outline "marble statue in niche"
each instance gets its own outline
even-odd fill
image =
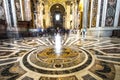
[[[19,0],[16,0],[16,1],[15,5],[16,9],[17,18],[20,22],[21,18],[20,5]]]

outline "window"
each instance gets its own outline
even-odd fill
[[[60,14],[56,14],[55,16],[55,20],[58,21],[60,20]]]

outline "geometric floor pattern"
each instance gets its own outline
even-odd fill
[[[88,37],[85,39],[80,39],[82,38],[75,35],[70,36],[66,37],[67,36],[62,37],[63,54],[58,58],[55,57],[54,50],[54,44],[55,42],[54,37],[44,37],[30,38],[26,38],[18,40],[11,40],[13,39],[5,40],[1,40],[0,43],[0,80],[120,80],[120,38],[98,38]]]

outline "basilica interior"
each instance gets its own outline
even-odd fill
[[[0,80],[120,80],[120,4],[120,0],[0,0]]]

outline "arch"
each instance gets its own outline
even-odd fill
[[[55,3],[57,4],[53,4],[50,8],[50,12],[53,13],[56,11],[58,11],[62,13],[64,16],[65,14],[65,9],[63,5],[59,3]]]
[[[65,24],[64,23],[65,9],[64,6],[58,3],[55,4],[50,7],[51,19],[52,25],[56,27],[58,26],[61,27]],[[59,14],[60,15],[60,19],[58,20],[55,19],[56,14]]]

